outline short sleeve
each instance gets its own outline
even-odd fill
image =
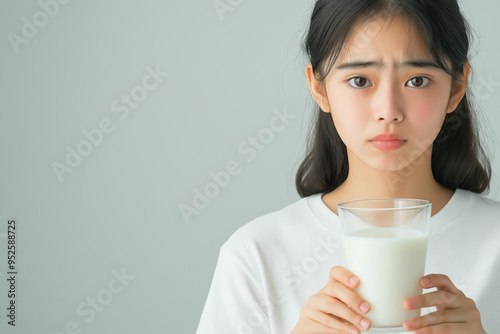
[[[214,275],[206,302],[201,317],[196,334],[241,334],[245,333],[260,334],[267,334],[271,333],[267,311],[263,300],[262,293],[259,289],[256,279],[248,267],[228,251],[222,246],[220,251]]]

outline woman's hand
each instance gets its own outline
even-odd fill
[[[432,274],[420,278],[420,285],[427,289],[436,287],[437,291],[432,292],[406,299],[403,304],[406,309],[411,310],[418,309],[424,307],[431,307],[436,306],[437,311],[428,314],[404,323],[404,328],[417,334],[451,333],[456,334],[486,334],[481,323],[480,313],[472,299],[466,297],[462,291],[458,290],[446,275],[436,274]]]
[[[366,331],[370,326],[371,322],[360,314],[367,314],[371,306],[366,302],[352,289],[358,286],[360,280],[352,273],[343,267],[337,266],[331,269],[329,275],[329,280],[325,287],[316,294],[309,297],[307,304],[301,311],[298,322],[291,334],[337,334],[341,333],[358,334],[360,333],[359,327]]]

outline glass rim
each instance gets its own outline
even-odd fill
[[[369,198],[365,199],[358,199],[340,202],[337,206],[339,210],[346,210],[373,211],[377,211],[381,210],[388,211],[392,211],[399,210],[397,211],[406,210],[419,209],[423,208],[430,207],[432,203],[427,200],[412,198]],[[363,202],[378,202],[380,201],[396,201],[409,202],[411,201],[421,203],[415,205],[400,207],[373,207],[375,208],[364,207],[346,206],[349,204]]]

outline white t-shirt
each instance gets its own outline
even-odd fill
[[[300,312],[310,296],[320,291],[328,281],[330,268],[337,265],[346,267],[344,257],[339,219],[323,202],[319,193],[299,200],[283,209],[257,218],[238,229],[221,248],[213,280],[196,334],[289,334],[298,321]],[[487,333],[500,333],[500,203],[468,191],[457,189],[447,205],[437,214],[431,218],[426,267],[426,274],[435,273],[448,275],[457,288],[475,301],[480,312],[483,326]],[[434,307],[423,309],[422,315],[434,311]],[[432,292],[434,288],[423,292]]]

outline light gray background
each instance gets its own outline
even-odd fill
[[[1,154],[0,183],[0,333],[62,333],[73,321],[83,333],[194,333],[208,292],[220,245],[239,227],[262,214],[279,209],[299,199],[294,186],[294,176],[303,155],[310,117],[314,109],[304,74],[306,62],[299,47],[308,22],[312,1],[221,0],[233,9],[219,16],[211,1],[172,1],[86,0],[60,5],[57,13],[44,22],[39,1],[3,1],[0,5],[0,150]],[[476,32],[473,82],[489,147],[493,149],[500,137],[500,77],[498,27],[496,18],[500,4],[485,0],[464,1],[463,7]],[[6,241],[5,236],[8,218],[18,219],[17,328],[7,327]],[[211,183],[210,171],[219,172],[233,159],[241,166],[241,174],[232,176],[229,183],[187,224],[180,213],[179,204],[191,205],[196,191]],[[81,131],[94,129],[107,118],[114,128],[60,183],[52,167],[53,162],[65,163],[66,145],[74,149],[85,137]],[[124,120],[110,105],[124,93],[139,92],[148,67],[170,73]],[[250,162],[237,148],[266,128],[278,109],[295,116]],[[8,37],[11,32],[22,36],[23,18],[33,23],[34,17],[45,25],[16,52]],[[76,310],[93,297],[105,304],[92,320]],[[494,182],[489,197],[498,199],[500,157],[493,156]],[[113,279],[113,270],[132,276],[122,285]]]

